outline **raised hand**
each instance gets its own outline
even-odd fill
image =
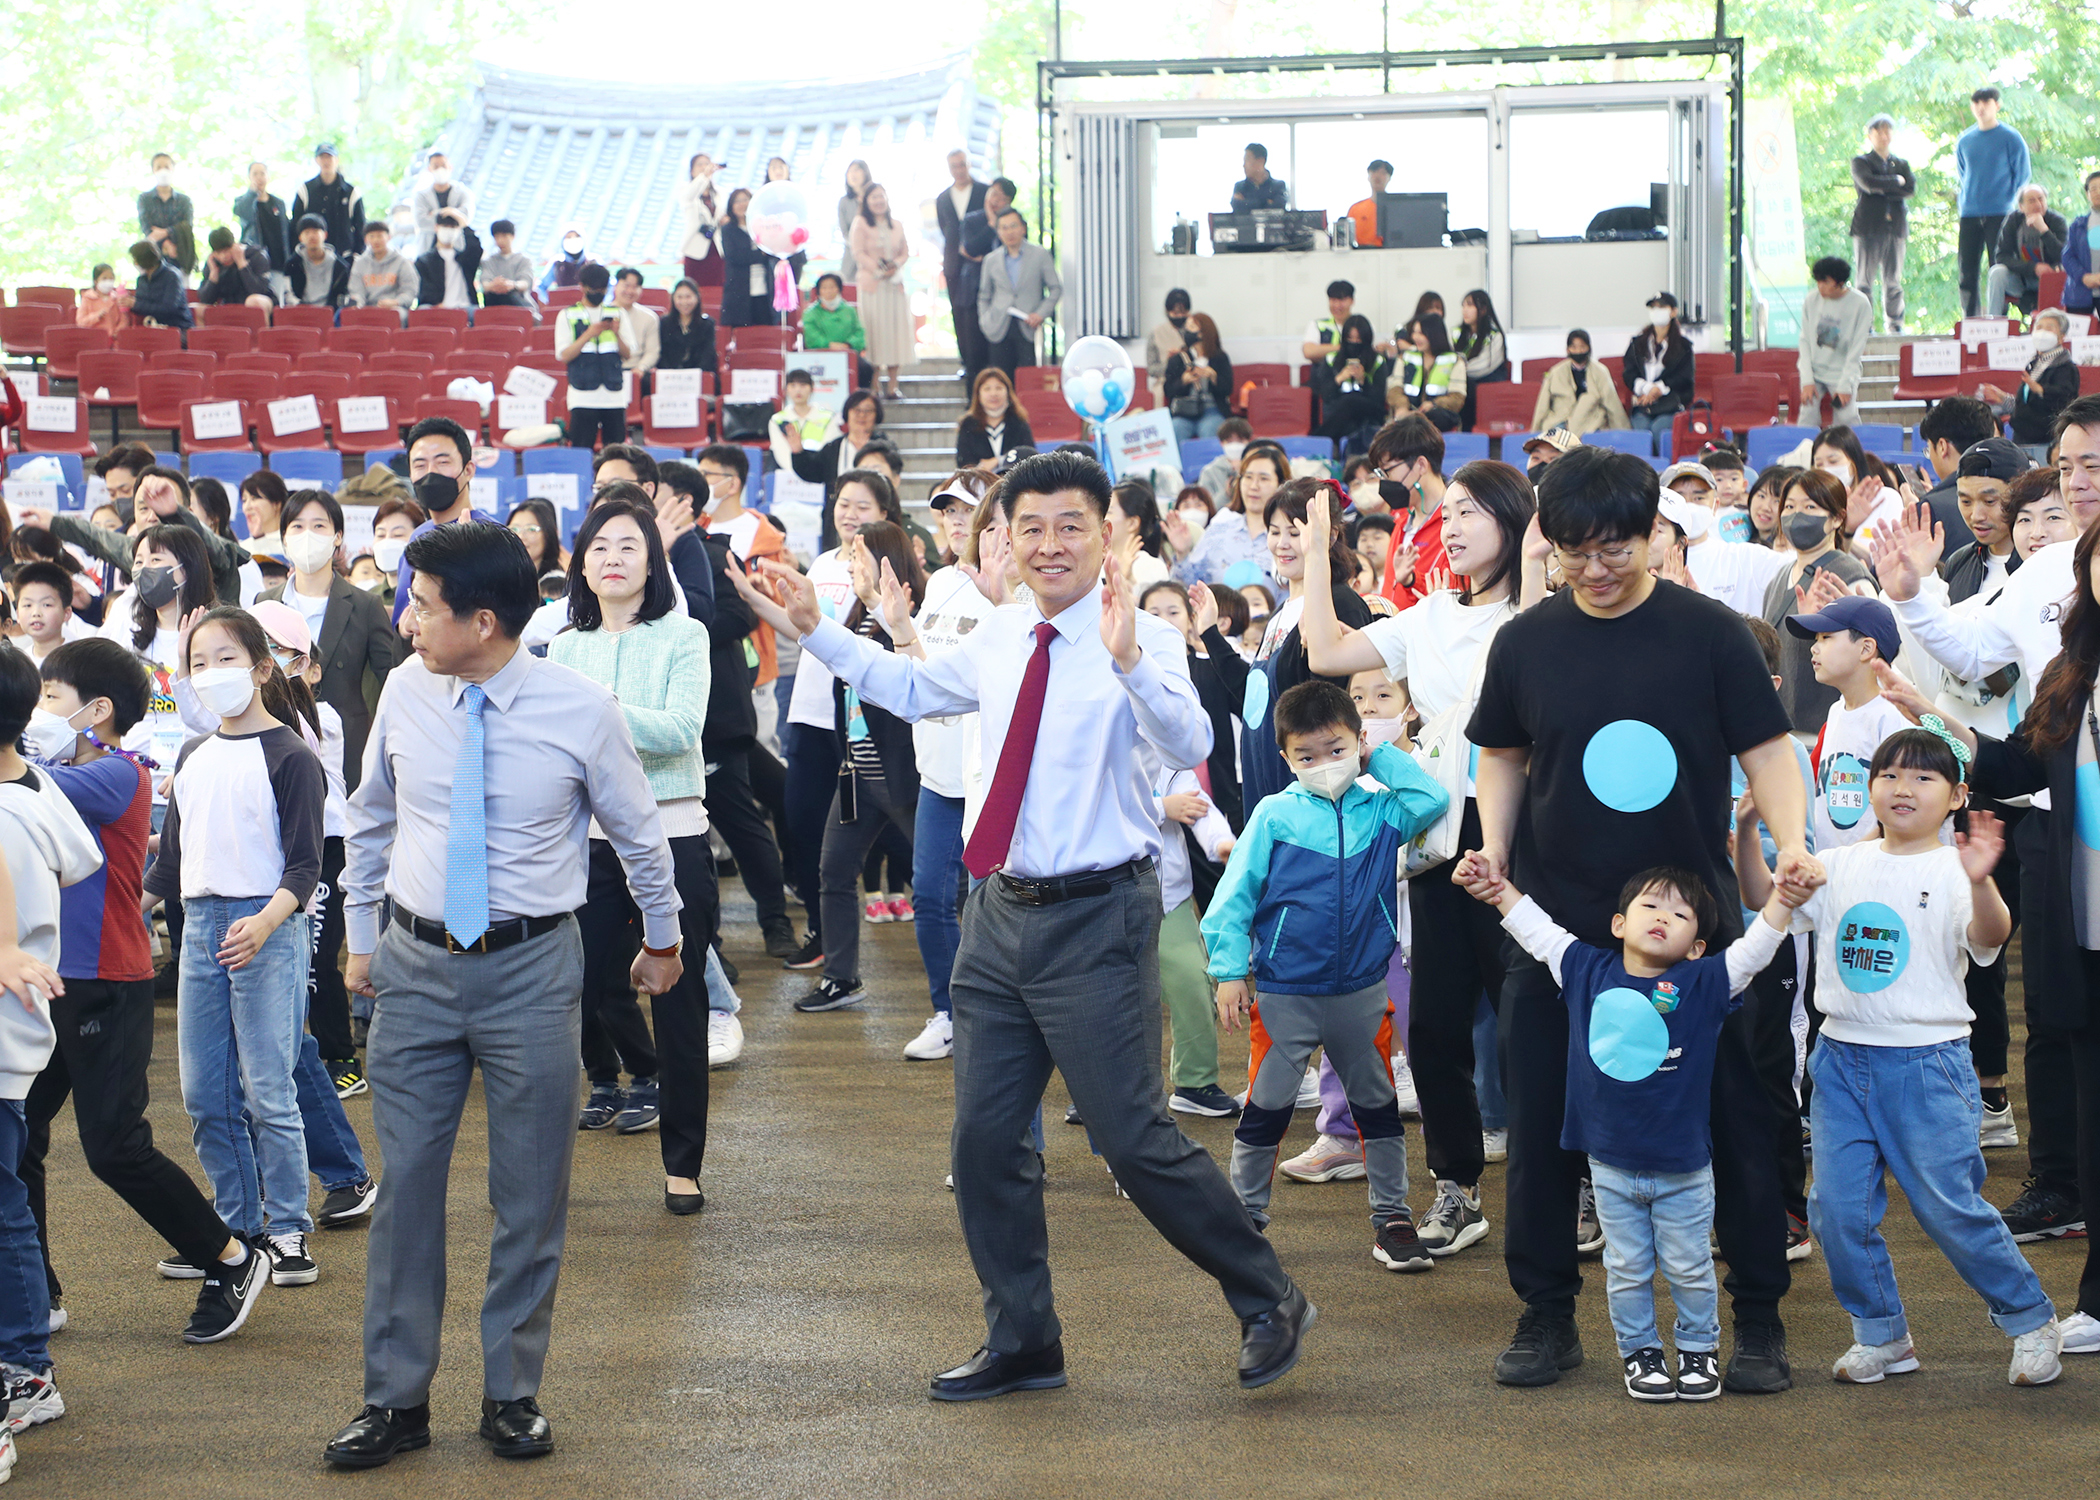
[[[1906,521],[1900,539],[1913,568],[1921,577],[1934,571],[1938,566],[1944,551],[1944,528],[1934,520],[1930,507],[1920,502],[1915,508],[1899,508],[1899,513]]]
[[[1859,479],[1848,492],[1846,530],[1855,534],[1862,530],[1880,500],[1884,487],[1878,478],[1870,475]]]
[[[1421,576],[1417,591],[1424,595],[1445,591],[1457,591],[1456,577],[1448,566],[1426,570]]]
[[[1187,557],[1193,550],[1194,540],[1186,521],[1178,510],[1169,510],[1161,518],[1162,527],[1170,545],[1178,557]]]
[[[1411,542],[1397,547],[1389,554],[1387,566],[1388,576],[1397,576],[1403,585],[1413,587],[1416,567],[1419,557],[1419,549]]]
[[[794,623],[778,601],[760,586],[760,581],[752,579],[735,556],[731,555],[726,561],[727,572],[739,595],[756,617],[777,631],[793,636],[799,634]]]
[[[1991,874],[2002,855],[2005,843],[2003,824],[1993,813],[1972,808],[1967,815],[1968,832],[1955,834],[1955,847],[1965,872],[1973,884],[1979,884]]]
[[[1305,565],[1305,586],[1331,585],[1329,557],[1332,533],[1332,521],[1326,492],[1316,493],[1306,507],[1306,519],[1301,528],[1299,544]]]
[[[1219,623],[1220,613],[1215,596],[1207,583],[1199,581],[1189,587],[1193,628],[1198,637]]]
[[[199,606],[181,617],[179,625],[178,659],[174,673],[179,679],[190,676],[189,657],[189,645],[192,634],[208,612],[207,607]]]
[[[1100,631],[1104,643],[1116,664],[1126,674],[1135,669],[1141,655],[1136,640],[1137,604],[1129,577],[1120,562],[1112,555],[1105,558]]]
[[[1815,613],[1847,595],[1848,589],[1833,571],[1819,568],[1811,577],[1807,587],[1798,586],[1794,589],[1797,605],[1796,613]]]
[[[153,475],[142,480],[136,489],[136,501],[164,520],[173,515],[180,507],[180,493],[173,481],[161,476]]]
[[[909,591],[897,578],[889,560],[885,558],[880,560],[879,597],[880,612],[886,628],[893,641],[907,640],[916,636],[912,621],[912,602]]]
[[[1869,563],[1887,598],[1893,602],[1905,602],[1916,597],[1922,583],[1922,575],[1917,571],[1901,541],[1903,522],[1900,516],[1894,525],[1882,528],[1871,540],[1869,551]]]
[[[978,537],[979,563],[974,567],[966,563],[957,563],[984,597],[995,605],[1004,605],[1012,597],[1007,580],[1011,556],[1011,541],[1009,529],[1004,524],[994,524],[987,527]]]

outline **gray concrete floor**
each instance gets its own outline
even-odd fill
[[[23,1436],[14,1494],[90,1497],[305,1496],[1145,1496],[1622,1495],[1657,1488],[1710,1495],[2013,1494],[2053,1491],[2090,1474],[2100,1359],[2073,1361],[2058,1386],[2030,1392],[2005,1385],[2006,1343],[1897,1202],[1889,1227],[1925,1369],[1869,1389],[1834,1386],[1826,1370],[1850,1339],[1819,1257],[1802,1264],[1786,1306],[1798,1385],[1787,1395],[1655,1408],[1631,1402],[1620,1388],[1597,1270],[1580,1309],[1589,1363],[1542,1392],[1499,1389],[1487,1373],[1517,1314],[1500,1262],[1500,1232],[1426,1276],[1392,1276],[1371,1261],[1363,1184],[1278,1185],[1274,1234],[1287,1266],[1322,1309],[1299,1370],[1269,1390],[1242,1395],[1232,1377],[1238,1329],[1214,1289],[1117,1197],[1078,1129],[1050,1125],[1050,1220],[1071,1387],[956,1408],[925,1399],[927,1375],[969,1355],[983,1335],[978,1296],[943,1180],[951,1105],[950,1065],[900,1059],[928,1009],[910,927],[869,930],[865,1008],[809,1017],[788,1008],[809,981],[764,958],[740,888],[730,886],[730,955],[742,965],[748,1047],[741,1065],[715,1073],[705,1215],[680,1221],[662,1212],[655,1137],[580,1139],[568,1247],[543,1401],[558,1434],[556,1455],[527,1465],[494,1460],[478,1440],[478,1302],[490,1218],[482,1185],[488,1142],[477,1088],[459,1142],[451,1201],[446,1361],[433,1396],[434,1446],[361,1476],[326,1470],[320,1445],[359,1408],[364,1231],[319,1235],[317,1285],[267,1291],[240,1337],[205,1349],[178,1340],[196,1285],[157,1278],[158,1240],[85,1170],[68,1117],[58,1122],[50,1193],[71,1324],[52,1344],[69,1415]],[[152,1115],[162,1145],[195,1173],[177,1087],[172,1011],[161,1012]],[[2048,1289],[2067,1313],[2086,1247],[2070,1241],[2029,1247]],[[2024,1151],[1992,1154],[1990,1194],[2008,1202],[2026,1168]],[[1230,1152],[1230,1122],[1177,1119],[1216,1156]],[[1227,1040],[1227,1088],[1244,1062],[1244,1033]],[[1431,1191],[1416,1143],[1414,1203],[1423,1211]],[[1500,1168],[1489,1168],[1487,1212],[1499,1220]],[[348,1106],[370,1149],[368,1098]]]

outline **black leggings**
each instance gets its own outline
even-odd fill
[[[892,825],[885,825],[872,846],[863,864],[862,879],[865,894],[887,893],[893,896],[905,895],[910,889],[912,854],[910,841]],[[888,874],[883,876],[886,863]]]
[[[898,798],[884,779],[867,777],[855,772],[852,777],[853,821],[842,821],[845,781],[841,778],[832,803],[822,839],[820,863],[821,904],[824,910],[825,975],[839,985],[851,985],[859,981],[860,916],[857,887],[868,852],[886,827],[896,829],[904,839],[907,852],[916,817],[916,787],[908,797]]]
[[[626,408],[572,408],[568,409],[567,430],[571,446],[589,449],[595,446],[594,434],[601,435],[605,444],[625,443],[627,431]]]
[[[706,779],[706,801],[712,826],[719,831],[737,863],[739,874],[754,903],[761,929],[787,925],[781,856],[772,828],[757,801],[751,781],[751,753],[754,747],[749,742],[718,751]]]
[[[1418,874],[1407,883],[1413,930],[1407,1052],[1420,1100],[1427,1160],[1433,1176],[1470,1188],[1476,1186],[1484,1170],[1483,1127],[1474,1080],[1473,1030],[1481,996],[1499,1006],[1505,969],[1504,934],[1494,908],[1473,899],[1451,882],[1452,862]],[[1475,802],[1468,798],[1463,809],[1459,848],[1480,848],[1481,829]]]
[[[708,1008],[704,966],[717,921],[718,894],[709,842],[704,835],[669,838],[676,887],[684,905],[679,915],[685,972],[669,991],[650,1000],[661,1069],[655,1049],[649,1052],[650,1073],[659,1073],[662,1159],[667,1176],[698,1178],[705,1151],[709,1094],[707,1036]],[[591,840],[588,900],[577,914],[584,953],[583,1013],[585,1062],[598,1082],[601,1068],[591,1058],[593,1013],[599,1014],[606,1034],[640,1032],[645,1047],[649,1037],[624,970],[641,939],[641,915],[628,888],[624,867],[608,840]],[[630,1071],[648,1077],[630,1062]],[[619,1012],[632,1011],[631,1021]]]

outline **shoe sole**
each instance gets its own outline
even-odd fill
[[[822,968],[825,955],[819,954],[807,960],[801,961],[794,961],[792,957],[784,962],[784,966],[787,970],[804,972],[817,970]]]
[[[1710,1401],[1718,1398],[1723,1388],[1717,1383],[1713,1388],[1702,1391],[1688,1391],[1679,1386],[1676,1395],[1678,1400],[1692,1402]]]
[[[1310,1184],[1319,1184],[1336,1181],[1359,1180],[1366,1178],[1368,1172],[1360,1160],[1316,1172],[1294,1171],[1287,1166],[1280,1169],[1283,1176],[1292,1181]]]
[[[1605,1246],[1605,1241],[1600,1236],[1597,1240],[1586,1242],[1578,1242],[1576,1248],[1578,1256],[1600,1255]]]
[[[11,1407],[6,1423],[7,1430],[12,1433],[20,1433],[31,1427],[54,1421],[64,1416],[66,1411],[62,1397],[54,1386],[47,1397],[27,1407]]]
[[[601,1122],[595,1122],[579,1120],[579,1133],[601,1131],[612,1127],[616,1117],[611,1117]]]
[[[1372,1259],[1390,1271],[1405,1274],[1425,1272],[1435,1269],[1435,1262],[1426,1248],[1419,1259],[1395,1259],[1389,1256],[1382,1247],[1373,1245]]]
[[[1175,1112],[1211,1118],[1222,1118],[1235,1117],[1241,1112],[1237,1106],[1218,1108],[1204,1106],[1185,1100],[1178,1094],[1169,1097],[1169,1109]]]
[[[1812,1241],[1805,1241],[1797,1245],[1790,1245],[1785,1252],[1785,1257],[1788,1262],[1800,1262],[1811,1258],[1814,1252],[1814,1246]]]
[[[1487,1236],[1491,1225],[1482,1218],[1468,1224],[1446,1245],[1427,1245],[1427,1251],[1431,1256],[1441,1258],[1454,1255],[1476,1243]]]
[[[204,1280],[207,1272],[196,1267],[185,1265],[179,1269],[171,1269],[171,1263],[163,1261],[156,1268],[158,1273],[162,1278],[175,1281]]]
[[[2076,1343],[2067,1340],[2062,1343],[2059,1353],[2065,1355],[2087,1355],[2100,1353],[2100,1335],[2088,1340],[2082,1340]],[[54,1328],[62,1325],[54,1324]]]
[[[259,1297],[262,1284],[270,1278],[257,1276],[247,1296],[243,1298],[232,1323],[218,1333],[206,1336],[194,1336],[186,1330],[181,1337],[186,1344],[203,1345],[224,1341],[240,1331]],[[251,1250],[251,1254],[261,1253]]]
[[[984,1390],[965,1393],[951,1393],[929,1388],[929,1399],[952,1403],[962,1403],[989,1399],[1017,1392],[1065,1388],[1069,1379],[1063,1371],[1052,1375],[1029,1377]]]
[[[2006,1137],[1982,1136],[1980,1140],[1981,1149],[1990,1150],[2017,1148],[2020,1144],[2020,1140],[2016,1132]]]
[[[1483,1160],[1485,1164],[1501,1164],[1507,1161],[1508,1154],[1505,1150],[1494,1154],[1483,1153]]]
[[[634,1124],[615,1124],[616,1135],[626,1136],[641,1133],[657,1128],[660,1123],[660,1114],[656,1114],[646,1121]]]
[[[904,1060],[915,1061],[929,1061],[944,1060],[952,1057],[953,1053],[952,1044],[936,1052],[924,1053],[916,1053],[907,1048],[903,1053]]]
[[[1258,1389],[1279,1380],[1293,1369],[1302,1356],[1305,1336],[1317,1322],[1318,1312],[1317,1306],[1308,1302],[1306,1314],[1300,1326],[1299,1336],[1288,1359],[1275,1369],[1252,1377],[1241,1375],[1240,1386],[1243,1390]]]
[[[533,1459],[551,1455],[554,1450],[551,1440],[544,1443],[534,1442],[498,1441],[492,1437],[488,1429],[483,1427],[479,1434],[482,1439],[490,1444],[490,1450],[494,1456],[509,1459]]]
[[[330,1449],[324,1449],[324,1459],[333,1466],[350,1469],[369,1469],[383,1466],[398,1454],[427,1448],[430,1444],[430,1435],[426,1432],[405,1438],[384,1453],[362,1454],[343,1454]]]
[[[369,1215],[376,1197],[376,1192],[364,1195],[355,1207],[332,1214],[325,1214],[318,1217],[318,1226],[324,1230],[344,1227],[358,1219]]]
[[[2032,1378],[2025,1374],[2009,1377],[2009,1384],[2018,1388],[2037,1388],[2055,1383],[2061,1376],[2062,1372],[2060,1362],[2055,1369],[2040,1378]]]
[[[1627,1394],[1633,1399],[1646,1403],[1675,1402],[1678,1398],[1678,1394],[1674,1387],[1667,1391],[1648,1392],[1635,1389],[1631,1383],[1626,1383]]]
[[[734,1052],[722,1057],[717,1058],[711,1055],[708,1064],[710,1071],[717,1070],[735,1064],[741,1057],[741,1047]]]
[[[2081,1220],[2076,1223],[2022,1232],[2014,1232],[2012,1236],[2015,1243],[2034,1243],[2050,1239],[2082,1236],[2086,1230],[2085,1221]]]
[[[313,1285],[318,1279],[319,1271],[316,1266],[304,1271],[284,1272],[273,1271],[270,1278],[273,1285],[283,1287]]]
[[[1912,1373],[1920,1369],[1920,1363],[1914,1353],[1885,1366],[1875,1374],[1863,1376],[1840,1370],[1834,1370],[1833,1375],[1836,1383],[1863,1385],[1881,1383],[1888,1375]]]
[[[337,1096],[340,1101],[368,1093],[370,1085],[368,1080],[362,1079],[347,1088],[338,1087]]]

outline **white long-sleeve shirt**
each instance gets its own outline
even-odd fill
[[[1116,665],[1100,635],[1100,594],[1091,589],[1055,617],[1041,729],[1005,870],[1023,878],[1045,878],[1111,868],[1142,857],[1159,858],[1162,841],[1156,802],[1139,741],[1150,743],[1167,767],[1192,768],[1209,756],[1212,730],[1189,677],[1184,640],[1176,628],[1141,612],[1135,623],[1140,660],[1127,675]],[[881,649],[828,618],[802,639],[803,648],[867,699],[907,721],[978,712],[982,765],[996,770],[1042,615],[1031,594],[1027,602],[1003,605],[957,646],[920,662]]]

